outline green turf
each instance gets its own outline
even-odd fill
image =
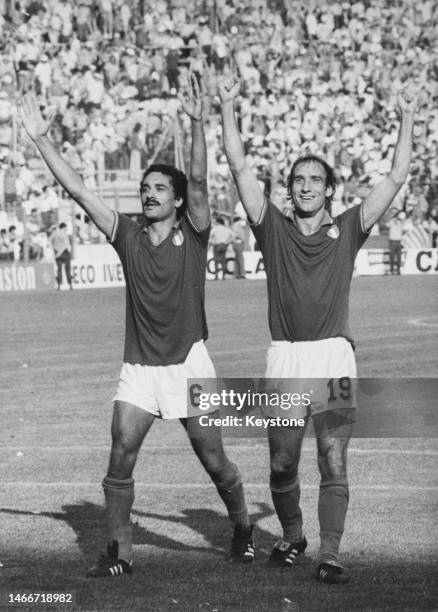
[[[269,496],[266,440],[227,439],[228,454],[242,469],[251,511],[257,519],[257,561],[248,568],[228,564],[229,528],[220,500],[190,450],[184,431],[177,423],[156,422],[142,450],[135,474],[137,486],[134,508],[135,574],[111,581],[84,579],[84,569],[93,562],[102,539],[103,508],[100,484],[108,458],[111,403],[123,353],[124,298],[122,289],[0,296],[2,339],[0,462],[1,475],[0,496],[1,539],[0,602],[8,591],[76,591],[79,610],[213,611],[390,610],[437,609],[438,603],[435,585],[437,563],[436,508],[438,446],[435,439],[353,439],[349,459],[351,499],[343,546],[343,561],[350,570],[352,582],[343,588],[320,585],[313,580],[313,563],[318,543],[316,504],[318,477],[313,439],[305,440],[301,469],[303,487],[302,502],[310,559],[291,572],[268,569],[266,561],[279,528]],[[360,376],[437,378],[437,280],[433,277],[373,278],[353,280],[351,322],[356,340]],[[264,282],[231,282],[207,284],[207,304],[210,332],[209,349],[220,376],[262,376],[269,337]]]

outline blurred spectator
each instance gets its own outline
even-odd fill
[[[197,35],[198,43],[201,48],[203,53],[206,57],[207,64],[210,64],[212,59],[213,32],[211,30],[208,24],[208,17],[203,17],[199,19],[199,27],[197,30]]]
[[[225,225],[225,220],[221,217],[217,217],[216,222],[211,231],[210,236],[210,243],[213,248],[214,265],[215,275],[215,280],[219,280],[219,271],[222,271],[222,280],[225,280],[227,268],[226,263],[226,254],[229,244],[233,242],[234,235],[231,229]]]
[[[71,101],[67,106],[66,110],[64,111],[62,119],[63,141],[72,144],[75,142],[75,131],[76,113],[76,109],[73,103]]]
[[[76,25],[77,29],[78,37],[81,42],[86,42],[90,37],[92,33],[92,20],[91,5],[91,1],[85,0],[79,0],[78,5],[76,8]]]
[[[398,198],[397,207],[411,212],[418,205],[426,216],[438,198],[438,123],[437,34],[438,4],[421,0],[414,5],[408,0],[321,3],[299,0],[277,1],[254,0],[203,2],[132,0],[54,0],[46,3],[30,0],[0,3],[0,158],[8,160],[15,144],[11,112],[13,96],[35,87],[42,104],[56,105],[59,116],[53,130],[63,151],[76,162],[75,169],[87,171],[89,185],[95,185],[111,171],[129,168],[131,157],[130,139],[138,119],[134,114],[139,102],[145,102],[145,128],[148,152],[152,157],[175,109],[175,94],[189,66],[204,77],[205,86],[211,97],[212,128],[209,138],[209,182],[212,201],[225,213],[232,214],[237,197],[219,159],[223,150],[220,133],[215,132],[217,79],[235,65],[243,82],[243,95],[239,103],[239,117],[249,162],[265,180],[272,199],[281,207],[285,204],[280,188],[286,171],[297,156],[311,151],[339,164],[340,181],[335,209],[340,211],[359,197],[367,177],[369,188],[376,184],[389,167],[397,130],[396,95],[399,85],[408,79],[425,92],[416,124],[411,182]],[[26,188],[17,195],[15,181],[7,169],[0,197],[7,191],[8,206],[27,197]],[[30,160],[26,142],[18,132],[17,150]],[[91,122],[102,135],[82,142]],[[31,170],[43,174],[36,158]]]
[[[41,206],[41,202],[40,198],[41,194],[41,189],[39,185],[35,184],[28,192],[28,196],[22,203],[22,210],[24,218],[28,217],[32,214],[32,210],[40,210]]]
[[[431,237],[431,242],[430,246],[433,248],[438,248],[438,221],[431,215],[429,215],[426,220],[426,222],[428,226],[427,230]]]
[[[43,54],[35,67],[34,71],[35,85],[35,90],[37,94],[41,94],[42,98],[46,98],[52,82],[52,67],[49,62],[49,58],[47,54]]]
[[[4,191],[4,199],[5,205],[12,204],[16,202],[17,198],[17,180],[19,173],[19,171],[14,162],[11,162],[11,165],[6,168],[4,175],[3,183]]]
[[[41,226],[44,231],[48,232],[51,227],[58,222],[59,214],[59,198],[54,188],[48,185],[44,185],[42,188],[42,192],[40,202],[41,206],[40,210],[41,214]]]
[[[401,263],[402,239],[403,237],[406,214],[401,211],[396,214],[388,223],[389,233],[389,245],[390,267],[390,273],[400,275]]]
[[[233,235],[232,243],[235,257],[234,270],[234,277],[237,279],[245,279],[246,277],[244,258],[243,254],[245,247],[246,238],[245,231],[246,221],[239,216],[235,216],[231,228]]]
[[[60,290],[63,277],[63,266],[65,269],[65,273],[70,289],[73,289],[71,271],[71,243],[68,235],[66,223],[61,222],[58,227],[51,234],[50,239],[54,252],[57,269],[56,279],[57,281],[57,289]]]
[[[6,261],[10,260],[10,249],[8,237],[8,233],[6,229],[2,228],[0,231],[0,261]]]
[[[105,39],[111,39],[113,35],[114,22],[113,15],[113,0],[98,0],[101,16],[101,21],[103,33]]]
[[[23,244],[23,258],[26,260],[40,260],[43,256],[43,248],[40,233],[41,235],[41,225],[38,210],[34,208],[24,223],[25,233]]]
[[[142,173],[142,167],[144,166],[146,149],[145,143],[146,141],[146,134],[145,130],[139,122],[135,125],[129,141],[130,157],[129,175],[132,180],[139,181]]]
[[[11,118],[12,114],[12,103],[10,99],[8,99],[8,95],[6,91],[0,91],[0,123],[8,122]]]
[[[34,187],[36,179],[34,172],[26,165],[24,158],[22,158],[19,163],[17,168],[17,172],[15,184],[15,190],[16,196],[21,202],[29,192]]]
[[[180,53],[178,48],[171,48],[168,52],[166,58],[166,71],[169,89],[174,91],[174,92],[179,90],[179,57]]]
[[[11,225],[8,231],[9,255],[9,259],[13,261],[19,261],[21,256],[22,248],[22,238],[20,239],[17,232],[17,228],[15,225]]]

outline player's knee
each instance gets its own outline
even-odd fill
[[[346,478],[347,468],[347,459],[346,448],[344,449],[339,445],[328,445],[323,448],[318,450],[318,466],[323,480],[344,479]]]
[[[214,482],[220,481],[224,479],[224,475],[227,470],[227,463],[225,457],[222,453],[217,453],[213,451],[208,451],[203,454],[202,459],[202,463],[205,469],[213,481]]]
[[[113,427],[112,434],[112,451],[120,455],[126,455],[137,454],[141,444],[141,440],[134,436],[129,435],[129,433],[120,428],[114,429]]]
[[[211,476],[214,483],[219,490],[231,490],[235,487],[242,483],[241,475],[236,465],[227,459],[226,459],[222,466],[221,471]]]
[[[271,487],[277,488],[282,487],[287,483],[293,481],[298,476],[298,463],[294,458],[279,454],[271,457],[270,465],[271,471],[270,477]]]

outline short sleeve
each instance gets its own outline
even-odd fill
[[[126,250],[126,246],[128,242],[128,237],[138,226],[138,224],[127,216],[119,213],[115,213],[115,221],[112,233],[111,232],[110,242],[123,261]]]
[[[363,230],[362,213],[362,205],[358,205],[350,208],[341,214],[336,218],[336,222],[342,227],[343,231],[347,231],[351,239],[353,249],[356,253],[361,248],[371,233]]]
[[[249,224],[259,246],[262,250],[278,223],[284,220],[284,216],[275,205],[266,200],[265,201],[260,219],[256,224]]]
[[[209,241],[211,227],[211,223],[204,229],[198,230],[191,220],[189,215],[187,211],[181,221],[181,225],[186,233],[187,232],[202,248],[207,248]]]

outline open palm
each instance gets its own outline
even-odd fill
[[[192,118],[198,121],[202,119],[202,96],[197,77],[194,74],[190,73],[187,79],[187,90],[184,94],[179,92],[178,97],[180,101],[184,112]]]
[[[29,137],[33,140],[47,133],[53,120],[55,112],[54,108],[48,115],[44,118],[39,108],[39,104],[36,98],[33,94],[26,94],[17,106],[18,114]]]

